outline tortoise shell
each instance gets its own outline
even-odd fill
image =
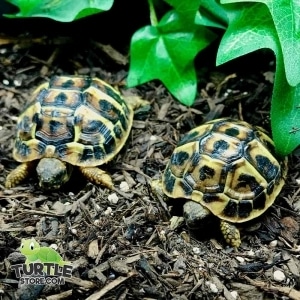
[[[53,76],[50,81],[38,87],[34,93],[32,99],[18,119],[17,128],[17,135],[13,151],[13,157],[20,162],[27,162],[40,159],[44,157],[54,157],[76,166],[98,166],[112,159],[120,150],[128,137],[133,120],[133,109],[127,105],[118,92],[105,82],[96,78],[72,76]]]
[[[247,221],[260,215],[272,204],[282,188],[287,171],[287,160],[276,156],[273,142],[262,128],[253,126],[243,121],[228,119],[219,119],[207,123],[196,128],[187,133],[179,143],[171,156],[163,175],[162,182],[163,191],[169,197],[190,199],[198,202],[209,209],[213,214],[224,220],[236,223]]]

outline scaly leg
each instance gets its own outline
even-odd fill
[[[22,181],[28,177],[34,165],[32,162],[27,162],[20,164],[17,168],[11,171],[8,175],[5,182],[5,187],[9,189],[16,186],[22,182]]]
[[[220,225],[221,231],[225,239],[228,244],[235,248],[238,248],[240,245],[241,244],[240,233],[238,229],[235,225],[224,220],[221,220]]]
[[[113,189],[113,183],[111,177],[106,172],[102,170],[97,167],[79,167],[80,170],[85,177],[90,181],[96,184],[102,185],[111,189]]]

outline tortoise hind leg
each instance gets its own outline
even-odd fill
[[[240,233],[238,229],[235,225],[224,220],[221,220],[220,225],[221,231],[225,239],[228,244],[235,248],[238,248],[240,245],[241,244]]]
[[[16,186],[22,182],[23,180],[27,178],[35,165],[31,162],[25,162],[21,164],[17,167],[17,168],[11,171],[8,175],[5,182],[5,187],[9,189]]]
[[[97,167],[79,167],[80,170],[85,177],[90,181],[96,184],[102,185],[111,189],[113,189],[113,183],[111,178],[106,172],[102,170]]]

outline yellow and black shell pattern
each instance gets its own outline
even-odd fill
[[[164,192],[168,197],[190,199],[200,203],[209,209],[212,213],[220,218],[234,223],[238,223],[250,220],[260,215],[272,204],[282,188],[287,171],[287,159],[280,158],[275,154],[273,142],[262,128],[252,126],[246,122],[224,118],[208,122],[188,132],[178,144],[174,151],[164,172],[162,182]]]
[[[53,76],[50,81],[39,86],[33,94],[32,99],[19,117],[17,125],[17,135],[14,146],[13,157],[20,162],[27,162],[40,159],[44,157],[54,157],[76,166],[96,166],[105,163],[113,158],[120,150],[128,137],[133,121],[133,110],[126,103],[117,91],[105,82],[97,78],[72,76]]]

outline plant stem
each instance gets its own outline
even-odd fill
[[[158,23],[158,22],[154,6],[153,1],[154,0],[148,0],[148,2],[150,13],[150,21],[152,26],[156,26]]]

